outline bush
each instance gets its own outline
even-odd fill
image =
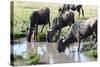
[[[34,65],[38,64],[40,60],[40,56],[37,54],[35,54],[31,56],[30,59],[32,59],[31,64],[35,64]]]

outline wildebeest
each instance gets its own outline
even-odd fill
[[[36,33],[35,33],[36,35],[35,36],[37,40],[37,32],[38,32],[38,27],[39,25],[43,25],[43,27],[42,28],[41,31],[43,30],[44,26],[49,23],[49,27],[50,27],[50,19],[49,19],[50,18],[50,9],[48,7],[44,7],[44,8],[39,9],[38,11],[33,11],[32,15],[30,16],[30,21],[31,23],[30,24],[29,34],[28,34],[28,42],[30,42],[31,41],[31,36],[32,36],[33,31],[31,31],[35,29],[36,30]],[[35,28],[36,28],[36,29]]]
[[[76,11],[79,13],[78,17],[80,17],[81,9],[82,11],[82,15],[84,18],[84,10],[82,6],[83,5],[79,5],[69,4],[64,4],[61,9],[64,11],[66,11],[67,9],[67,11],[71,10]]]
[[[58,44],[57,48],[58,52],[64,52],[66,48],[67,45],[69,47],[71,43],[77,42],[78,44],[78,53],[80,50],[80,43],[82,39],[87,37],[91,35],[93,35],[96,39],[97,42],[97,19],[98,18],[94,17],[92,18],[91,18],[87,20],[83,21],[85,22],[79,23],[75,23],[73,24],[68,32],[62,40],[62,38],[58,40]]]
[[[73,11],[67,11],[61,15],[59,15],[53,19],[53,25],[51,29],[51,30],[48,31],[47,38],[48,42],[51,42],[53,36],[58,30],[59,32],[57,38],[58,39],[60,35],[61,31],[62,28],[69,25],[70,27],[72,23],[73,24],[75,22],[74,15]]]

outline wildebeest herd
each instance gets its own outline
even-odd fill
[[[65,4],[61,7],[59,7],[58,12],[59,12],[57,16],[54,18],[52,22],[53,22],[53,24],[51,28],[50,27],[51,23],[50,25],[50,9],[47,7],[42,8],[37,11],[34,11],[30,17],[30,23],[31,21],[28,35],[27,41],[28,39],[28,42],[31,42],[31,38],[33,33],[33,30],[37,31],[35,33],[36,40],[37,39],[38,27],[38,25],[43,25],[42,30],[41,28],[41,33],[45,25],[49,24],[50,31],[49,29],[46,36],[47,41],[50,42],[51,42],[53,37],[54,37],[54,34],[58,31],[59,31],[58,34],[57,39],[56,37],[57,41],[57,48],[58,52],[64,52],[67,45],[69,47],[71,43],[77,42],[78,44],[78,51],[80,51],[80,43],[82,39],[87,37],[91,35],[93,35],[93,36],[95,39],[95,44],[97,41],[97,17],[93,17],[86,20],[82,22],[76,23],[75,22],[75,18],[74,18],[75,16],[73,11],[75,11],[75,10],[79,13],[78,17],[80,17],[81,9],[82,11],[82,15],[84,19],[84,11],[82,5]],[[67,34],[64,35],[66,36],[62,36],[65,38],[62,38],[60,37],[61,31],[63,27],[67,27],[65,26],[70,26],[69,30],[68,30]]]

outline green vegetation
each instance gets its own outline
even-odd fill
[[[23,56],[19,55],[11,54],[11,65],[19,66],[26,65],[34,65],[39,64],[40,60],[40,56],[36,53],[34,54],[30,57],[28,58],[24,58]]]
[[[11,54],[10,57],[11,61],[11,65],[15,65],[13,64],[19,60],[20,61],[22,61],[24,59],[21,55]]]
[[[98,58],[97,57],[97,50],[95,49],[93,49],[87,52],[84,52],[84,54],[90,57]]]
[[[24,58],[20,55],[11,54],[11,61],[22,60]]]
[[[38,38],[39,40],[37,41],[43,41],[41,42],[46,41],[45,37],[46,39],[46,33],[44,32],[39,32],[38,34]]]
[[[31,56],[30,59],[32,59],[31,63],[29,64],[34,64],[34,65],[38,64],[40,60],[40,56],[37,54],[35,54]]]
[[[91,42],[85,42],[83,46],[83,48],[84,54],[90,57],[98,58],[97,57],[97,48],[94,43],[90,41]],[[96,43],[96,45],[97,45],[97,44]],[[95,47],[94,48],[94,46],[95,46]]]
[[[16,39],[21,38],[27,36],[25,34],[21,33],[20,34],[16,33],[17,34],[13,34],[15,40]]]
[[[83,46],[84,50],[84,51],[88,51],[92,49],[93,45],[94,45],[93,42],[85,42]]]
[[[25,1],[27,2],[22,1],[24,2],[20,1],[14,1],[14,7],[13,5],[14,9],[13,16],[10,17],[14,20],[12,21],[13,23],[13,33],[14,39],[16,39],[27,36],[25,34],[20,31],[25,30],[26,30],[27,26],[28,28],[30,23],[29,17],[30,19],[30,16],[34,10],[37,10],[43,7],[49,7],[50,9],[50,21],[52,26],[52,21],[55,16],[57,16],[58,12],[58,8],[62,6],[62,4],[56,3],[47,3],[33,2],[29,2]],[[27,59],[28,58],[23,58],[23,57],[19,55],[15,55],[11,54],[11,58],[12,64],[17,66],[18,64],[18,66],[21,65],[27,65],[38,64],[40,60],[40,56],[37,54],[32,55],[31,57]],[[94,16],[97,16],[97,7],[95,6],[90,6],[84,5],[83,7],[84,9],[85,19],[83,19],[83,18],[81,15],[79,20],[77,11],[75,11],[75,21],[78,22],[82,21],[86,19]],[[94,46],[93,42],[88,42],[83,45],[84,50],[84,54],[88,56],[95,57],[97,57],[97,49],[92,47]],[[46,33],[47,35],[47,31],[46,27],[48,28],[48,24],[44,29],[43,32],[39,32],[41,31],[41,27],[43,26],[39,26],[38,31],[39,31],[38,35],[39,41],[44,41],[43,38],[44,40]],[[62,36],[68,31],[69,27],[66,27],[62,29],[62,31],[61,36]]]
[[[58,8],[62,6],[62,4],[56,3],[47,3],[43,2],[45,3],[35,2],[26,2],[28,1],[24,2],[18,1],[14,1],[14,13],[13,11],[14,14],[15,15],[10,17],[13,18],[13,30],[14,38],[21,38],[21,37],[23,33],[20,31],[27,29],[25,28],[29,27],[30,22],[29,17],[30,19],[30,16],[34,10],[37,10],[43,7],[49,7],[50,9],[50,21],[52,26],[52,21],[55,16],[57,16],[58,12]],[[96,6],[88,6],[84,5],[83,8],[84,8],[85,18],[89,18],[97,15],[97,12],[96,14],[97,10]],[[78,14],[76,10],[75,14],[75,19],[77,21],[75,22],[84,20],[82,17],[81,15],[79,20],[78,18]],[[49,26],[47,25],[44,29],[43,33],[41,33],[37,34],[41,37],[38,38],[41,38],[43,36],[45,36],[43,35],[47,33],[44,33],[48,30],[45,28]],[[65,27],[62,31],[63,32],[67,31]],[[41,26],[39,26],[38,30],[39,28],[39,32],[41,30]]]

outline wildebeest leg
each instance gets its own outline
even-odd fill
[[[45,23],[42,27],[41,32],[42,32],[45,26]]]
[[[50,29],[50,25],[51,25],[49,21],[49,27]]]
[[[58,37],[59,39],[61,32],[61,28],[58,33],[57,39],[58,41]]]
[[[71,54],[70,46],[69,44],[68,46],[68,50]]]
[[[77,36],[78,48],[78,53],[80,50],[80,40],[81,42],[80,36],[80,34],[77,29],[76,38]]]
[[[72,52],[75,52],[75,47],[73,42],[72,45]]]
[[[38,36],[37,38],[38,32],[38,24],[36,27],[36,41],[38,41]]]
[[[80,52],[80,44],[81,40],[79,35],[78,40],[78,52]]]
[[[31,38],[33,33],[33,31],[35,27],[35,26],[32,22],[31,20],[31,22],[28,35],[27,36],[27,41],[30,42],[31,42]],[[28,27],[27,30],[28,32]]]
[[[80,10],[77,10],[79,14],[78,13],[78,18],[80,18]]]
[[[32,29],[29,30],[28,39],[27,37],[29,43],[30,41],[31,43],[31,37],[33,33]]]
[[[95,45],[97,41],[97,35],[94,31],[93,33],[93,38],[92,36],[93,40],[95,37]]]
[[[28,37],[27,35],[28,39],[27,37],[28,42],[31,42],[31,37],[33,33],[34,27],[35,29],[35,23],[34,25],[33,18],[32,20],[30,16],[30,22],[31,20],[29,31]],[[27,29],[28,31],[28,28]]]
[[[49,28],[50,28],[50,24],[51,26],[50,21],[50,16],[48,19],[49,24]]]

